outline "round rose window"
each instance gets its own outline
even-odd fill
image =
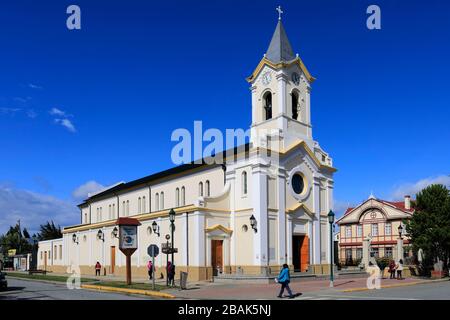
[[[298,173],[297,173],[292,176],[292,187],[295,193],[297,194],[301,194],[304,190],[304,181],[302,176]]]

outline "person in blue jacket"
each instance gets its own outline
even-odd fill
[[[276,279],[276,283],[277,281],[281,285],[281,289],[279,293],[278,298],[282,298],[285,288],[286,288],[289,294],[289,298],[294,298],[295,296],[293,295],[291,290],[289,286],[290,279],[289,268],[287,264],[283,264],[283,267],[279,275]]]

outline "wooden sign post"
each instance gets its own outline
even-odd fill
[[[136,219],[123,217],[118,219],[117,219],[116,223],[119,227],[119,248],[122,253],[126,256],[126,281],[127,285],[131,285],[131,257],[133,253],[137,250],[138,246],[138,240],[137,227],[142,224]]]

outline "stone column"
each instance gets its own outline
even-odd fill
[[[311,240],[313,248],[313,252],[312,263],[314,265],[321,265],[321,244],[321,234],[320,201],[320,182],[313,177],[313,193],[314,209],[313,207],[314,213],[314,218],[312,222],[313,224],[313,236]]]
[[[278,187],[277,185],[278,193],[278,264],[282,265],[287,262],[287,256],[286,247],[287,237],[292,237],[292,233],[286,234],[286,210],[285,205],[286,179],[284,173],[284,169],[283,172],[279,172],[277,179],[278,179]]]
[[[268,194],[267,175],[265,168],[264,169],[260,163],[252,167],[252,205],[254,209],[253,214],[256,219],[257,225],[257,231],[254,235],[254,255],[253,259],[255,267],[256,266],[264,267],[268,265],[268,224],[267,199]]]
[[[398,238],[397,241],[397,260],[403,259],[404,254],[403,251],[403,240],[402,238]]]
[[[364,265],[364,266],[367,270],[368,264],[369,266],[370,254],[370,238],[366,237],[363,241],[363,256],[362,261]]]

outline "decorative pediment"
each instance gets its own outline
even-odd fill
[[[310,218],[314,218],[314,214],[304,203],[300,202],[294,206],[290,208],[286,209],[286,214],[294,214],[300,210],[302,209]]]
[[[205,227],[205,232],[209,234],[211,236],[229,236],[231,235],[233,231],[232,230],[227,228],[222,225],[216,224],[216,225],[206,228]]]
[[[339,224],[357,223],[363,220],[366,222],[384,220],[408,218],[412,215],[384,201],[377,199],[373,198],[369,198],[358,206],[352,209],[346,213],[336,222]]]

